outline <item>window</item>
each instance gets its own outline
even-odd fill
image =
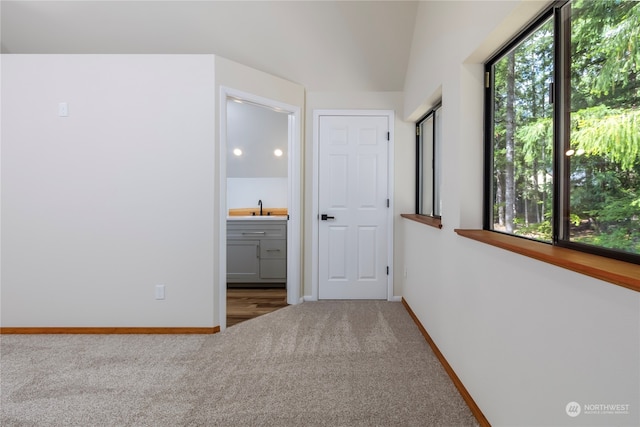
[[[440,154],[441,135],[440,131],[441,125],[441,106],[439,105],[433,109],[416,124],[416,213],[437,218],[441,218],[441,205],[440,192],[441,170]]]
[[[496,231],[633,262],[640,262],[640,3],[617,0],[575,0],[554,6],[487,63],[486,132],[485,229]]]

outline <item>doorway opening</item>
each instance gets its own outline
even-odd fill
[[[300,279],[300,161],[300,108],[221,86],[220,93],[220,139],[219,150],[220,190],[219,305],[219,321],[221,329],[299,301]]]

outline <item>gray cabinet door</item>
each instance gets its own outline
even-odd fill
[[[227,281],[236,283],[241,282],[255,282],[260,280],[260,260],[259,256],[260,246],[258,240],[228,240],[227,245]]]
[[[262,259],[260,263],[260,279],[280,279],[284,281],[286,278],[286,259]]]

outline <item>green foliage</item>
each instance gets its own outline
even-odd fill
[[[621,187],[619,179],[612,185],[616,185],[611,190],[605,193],[604,202],[595,210],[591,212],[597,219],[598,224],[597,227],[600,231],[605,231],[608,227],[617,228],[621,226],[633,227],[637,227],[640,219],[640,211],[638,194],[634,191],[630,189]]]
[[[570,124],[569,135],[570,141],[566,141],[570,180],[569,223],[572,229],[571,240],[640,254],[640,75],[640,2],[620,0],[572,0],[571,5]],[[516,234],[548,241],[553,236],[551,222],[554,123],[552,106],[546,101],[547,85],[553,77],[553,24],[551,19],[529,35],[512,52],[515,63],[513,75],[508,72],[508,54],[494,64],[494,118],[493,131],[494,165],[494,218],[506,219],[504,212],[513,212],[512,228]],[[508,192],[505,174],[509,167],[514,169],[513,191]],[[508,107],[506,90],[510,87],[515,88],[515,101]],[[508,146],[513,147],[514,155],[507,157]],[[515,128],[514,132],[506,132],[512,122]],[[508,201],[507,194],[516,194]]]
[[[638,104],[640,83],[637,78],[640,67],[640,2],[615,0],[574,0],[571,7],[572,13],[571,25],[572,37],[571,51],[572,55],[572,86],[574,90],[572,97],[572,107],[573,111],[603,102],[607,104],[628,107]]]
[[[545,117],[537,120],[526,125],[520,126],[517,131],[516,137],[522,144],[522,149],[524,160],[528,163],[532,163],[534,159],[540,157],[540,147],[543,147],[551,159],[551,150],[553,142],[553,120],[549,117]]]
[[[640,3],[616,0],[587,1],[581,0],[572,2],[572,82],[570,143],[573,154],[570,158],[571,182],[570,211],[588,219],[586,228],[577,227],[572,234],[573,240],[598,246],[640,254],[640,234],[638,190],[640,182],[640,83],[637,77],[640,70]]]
[[[552,225],[550,220],[545,220],[544,222],[527,225],[523,225],[518,228],[514,234],[530,238],[537,240],[544,241],[552,241]]]
[[[578,111],[571,116],[573,130],[571,134],[571,145],[576,151],[581,150],[587,155],[594,156],[603,156],[615,163],[619,164],[622,170],[632,170],[640,160],[640,110],[628,109],[613,109],[603,105],[599,105]]]
[[[631,228],[626,228],[620,227],[611,229],[606,233],[593,234],[576,237],[574,241],[581,243],[622,251],[633,253],[640,253],[640,232],[637,223]]]
[[[640,48],[638,44],[640,40],[640,3],[636,2],[607,1],[599,2],[586,2],[591,9],[589,18],[584,19],[583,27],[589,25],[594,26],[593,19],[599,19],[596,28],[600,27],[600,43],[591,47],[595,56],[602,60],[600,69],[595,77],[592,92],[597,95],[607,95],[625,87],[630,83],[630,77],[640,71]],[[576,7],[580,7],[579,3]]]

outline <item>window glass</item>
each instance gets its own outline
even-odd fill
[[[434,124],[435,128],[434,133],[434,152],[438,154],[434,158],[434,175],[433,196],[434,202],[433,211],[434,209],[433,216],[441,217],[441,152],[442,140],[441,129],[442,129],[441,122],[441,108],[437,108],[434,112]]]
[[[551,230],[553,167],[551,120],[553,116],[553,107],[549,101],[549,88],[553,78],[553,21],[549,19],[531,33],[516,46],[512,48],[493,64],[493,105],[492,136],[493,144],[491,229],[551,242],[552,235]]]
[[[571,37],[569,65],[570,69],[570,123],[568,127],[569,137],[563,149],[567,164],[570,197],[565,226],[568,231],[568,239],[572,242],[640,254],[640,74],[640,2],[601,0],[597,2],[580,0],[570,4],[570,31]]]
[[[440,134],[441,107],[437,107],[426,115],[417,125],[417,194],[416,201],[418,214],[437,217],[440,217],[441,202],[440,195],[440,146],[441,132]]]
[[[421,189],[420,193],[418,213],[426,215],[433,215],[433,200],[432,193],[434,180],[433,179],[433,157],[434,149],[433,144],[434,136],[433,132],[434,126],[434,122],[433,113],[419,124],[420,133],[419,137],[420,163],[420,185]]]

